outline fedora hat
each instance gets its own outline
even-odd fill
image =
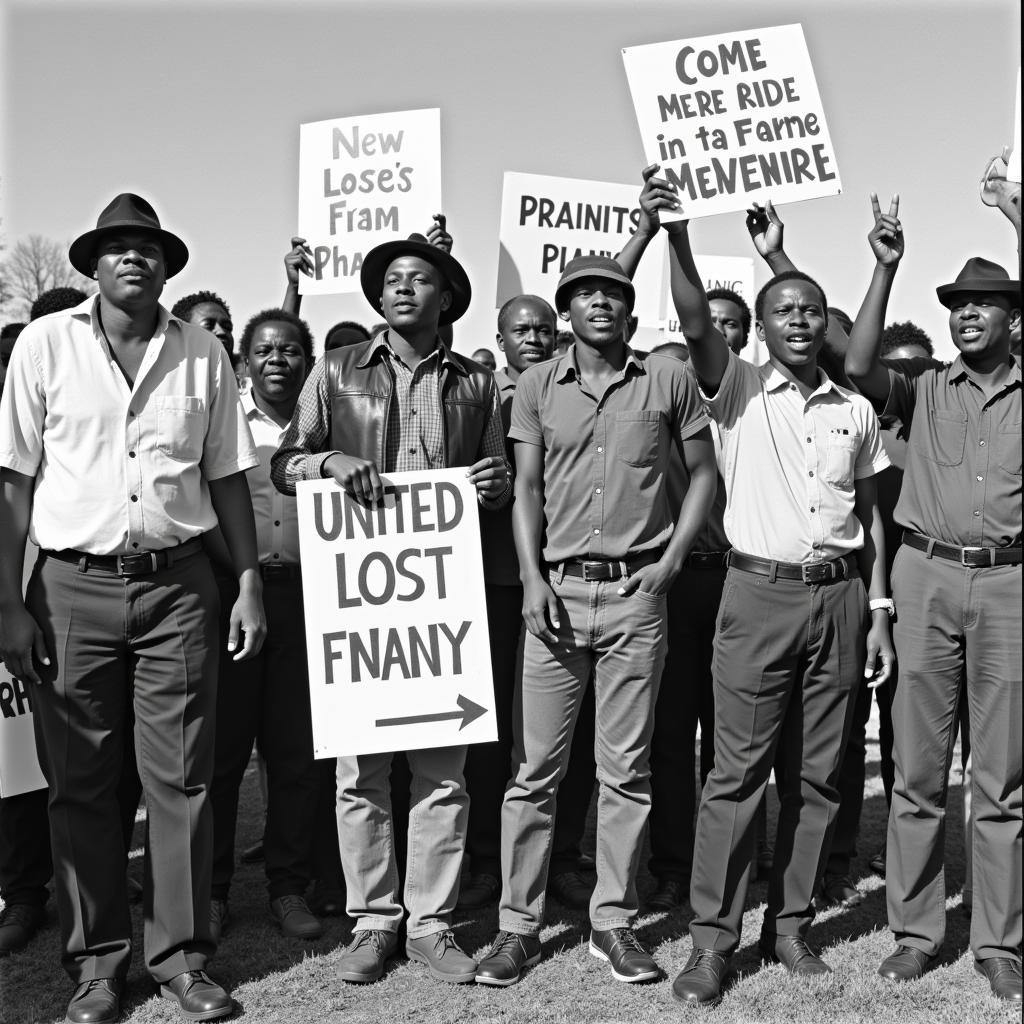
[[[635,290],[632,282],[616,261],[608,257],[596,255],[578,256],[567,263],[558,283],[555,294],[555,309],[560,313],[568,308],[568,297],[569,285],[582,278],[595,277],[613,281],[621,285],[626,295],[628,309],[631,314],[635,300]]]
[[[471,297],[471,285],[465,271],[459,262],[447,252],[429,243],[424,235],[413,233],[406,239],[400,239],[380,244],[367,253],[362,264],[360,275],[361,288],[367,300],[375,309],[379,309],[385,275],[390,264],[396,259],[403,256],[414,256],[422,258],[437,268],[446,279],[446,288],[453,296],[448,309],[442,311],[439,318],[439,326],[448,325],[459,319],[467,311]]]
[[[88,278],[93,274],[92,260],[100,237],[109,232],[121,229],[143,230],[158,236],[164,251],[167,278],[172,277],[184,267],[188,259],[188,249],[184,242],[174,234],[162,228],[156,213],[151,204],[140,196],[130,193],[122,193],[115,197],[98,216],[96,228],[81,235],[70,246],[68,256],[73,267]]]
[[[1020,281],[1011,279],[1006,271],[1002,266],[980,257],[972,257],[966,263],[953,283],[939,286],[936,290],[940,303],[949,309],[952,296],[958,293],[969,292],[997,293],[1004,294],[1019,301],[1020,295]]]

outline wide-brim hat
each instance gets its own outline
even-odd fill
[[[614,281],[622,286],[626,296],[629,312],[632,313],[635,301],[635,290],[631,280],[616,261],[608,257],[596,255],[578,256],[567,263],[557,285],[555,296],[556,310],[560,313],[569,307],[567,298],[570,285],[579,279],[593,277]]]
[[[140,196],[130,193],[122,193],[115,197],[99,215],[96,228],[81,235],[70,246],[68,256],[73,267],[86,277],[92,276],[93,271],[92,260],[99,240],[103,235],[112,231],[125,229],[146,231],[158,236],[164,251],[166,278],[174,277],[186,264],[189,256],[188,248],[179,237],[161,227],[158,216],[151,204]]]
[[[451,324],[466,313],[471,299],[471,287],[467,274],[459,262],[447,252],[429,243],[423,235],[415,233],[406,238],[382,243],[368,252],[363,260],[360,276],[361,287],[365,297],[375,309],[379,309],[386,272],[393,261],[403,256],[414,256],[422,258],[437,268],[446,279],[446,289],[452,293],[452,300],[447,310],[442,310],[438,322],[440,326]]]
[[[1019,302],[1021,293],[1020,281],[1011,279],[1003,267],[989,260],[979,257],[972,257],[966,263],[953,283],[937,287],[936,292],[940,303],[948,308],[951,304],[951,297],[959,293],[974,292],[1004,294]]]

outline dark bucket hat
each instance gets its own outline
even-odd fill
[[[595,277],[614,281],[622,286],[626,294],[628,309],[631,314],[635,301],[635,290],[632,282],[616,261],[608,257],[596,255],[578,256],[567,263],[559,281],[555,294],[555,309],[560,313],[568,308],[568,292],[570,284],[582,278]]]

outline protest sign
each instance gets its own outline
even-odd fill
[[[430,109],[339,118],[300,125],[298,230],[313,251],[314,276],[299,275],[302,294],[325,294],[361,291],[359,277],[364,255],[377,244],[428,230],[432,216],[441,211],[440,110]]]
[[[840,193],[839,172],[801,25],[790,25],[626,48],[622,53],[647,162],[661,164],[661,175],[677,186],[682,209],[679,214],[662,214],[663,219],[692,218],[747,209],[752,201],[782,203]]]
[[[314,750],[316,758],[495,741],[497,737],[476,494],[463,469],[391,474],[382,478],[386,492],[383,504],[375,509],[358,503],[330,479],[298,483],[297,494]]]
[[[13,796],[47,787],[38,763],[35,742],[31,704],[32,684],[12,678],[5,668],[0,663],[0,797]]]
[[[626,185],[511,172],[505,172],[499,238],[499,256],[496,307],[518,294],[537,294],[553,303],[557,283],[566,263],[577,256],[597,254],[615,258],[632,235],[640,219],[639,195],[642,184]],[[657,234],[652,241],[635,277],[636,303],[634,311],[643,326],[657,327],[660,321],[666,246],[663,234]]]

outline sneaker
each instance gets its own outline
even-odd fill
[[[864,896],[856,887],[848,875],[829,875],[825,874],[814,900],[816,908],[820,910],[828,907],[839,906],[850,908],[860,905],[864,900]]]
[[[674,879],[658,879],[656,883],[656,887],[647,898],[646,903],[647,909],[655,911],[673,911],[683,905],[687,898],[687,892],[685,884],[681,881]]]
[[[296,894],[287,894],[270,901],[271,914],[280,927],[283,934],[288,937],[309,940],[321,938],[324,928],[319,920],[310,910],[304,898]]]
[[[426,964],[432,976],[437,980],[458,984],[473,982],[476,976],[478,964],[459,947],[451,930],[447,929],[413,939],[406,939],[406,953],[410,960]]]
[[[0,957],[22,950],[32,939],[45,919],[45,910],[43,906],[15,903],[6,905],[0,913]]]
[[[212,941],[216,944],[220,943],[223,933],[227,926],[230,917],[227,900],[212,898],[210,902],[209,927]]]
[[[591,955],[610,963],[614,979],[621,982],[633,983],[657,979],[662,974],[653,958],[637,939],[631,928],[613,928],[606,930],[591,929],[589,948]]]
[[[588,909],[593,891],[593,886],[577,871],[567,871],[555,875],[550,878],[547,889],[548,893],[564,906],[574,909]]]
[[[369,983],[377,981],[382,975],[386,961],[396,953],[398,941],[396,932],[378,930],[360,930],[353,933],[352,941],[340,959],[336,972],[339,980],[355,983]]]
[[[523,969],[539,962],[541,958],[541,944],[538,937],[523,935],[505,931],[499,931],[489,951],[479,964],[475,979],[477,983],[503,987],[511,985],[519,981]]]

